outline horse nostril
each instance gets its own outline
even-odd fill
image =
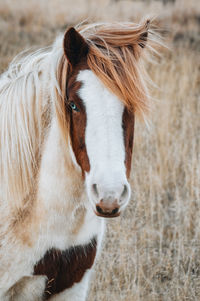
[[[119,210],[120,209],[116,207],[116,208],[112,210],[111,214],[116,214]]]
[[[92,190],[95,196],[98,197],[99,195],[97,187],[97,184],[93,184],[92,186]]]
[[[97,205],[96,208],[97,212],[101,214],[103,214],[103,211],[100,206]]]

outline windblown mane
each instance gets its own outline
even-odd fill
[[[55,86],[57,82],[52,70],[47,66],[50,66],[50,59],[53,51],[50,47],[45,49],[41,49],[25,56],[23,53],[15,58],[5,73],[1,75],[0,82],[0,180],[0,200],[13,200],[15,204],[20,205],[23,199],[27,200],[29,193],[33,192],[34,183],[38,170],[38,165],[41,147],[44,134],[44,129],[47,125],[49,113],[51,109],[50,102],[53,98],[53,94],[51,84]],[[57,56],[52,60],[55,62]],[[59,53],[59,57],[63,54]]]
[[[62,131],[65,133],[65,138],[68,131],[68,116],[66,116],[65,103],[65,88],[68,64],[63,52],[62,43],[62,37],[59,37],[51,47],[37,51],[24,57],[19,57],[11,63],[8,69],[0,78],[0,195],[0,199],[14,200],[20,204],[32,190],[37,175],[45,129],[47,128],[51,118],[55,112]],[[148,111],[148,97],[147,88],[144,80],[145,76],[143,67],[140,59],[142,48],[146,45],[149,28],[149,20],[139,25],[131,23],[104,23],[88,25],[77,29],[87,41],[90,47],[87,61],[90,68],[111,91],[118,96],[131,111],[142,116]]]
[[[132,112],[136,112],[141,115],[148,111],[148,98],[146,86],[144,79],[144,71],[142,67],[142,63],[139,59],[144,47],[146,46],[149,26],[149,20],[143,24],[139,25],[135,25],[131,23],[102,24],[96,28],[94,27],[91,33],[86,33],[87,40],[90,45],[90,51],[88,57],[88,64],[90,68],[102,81],[108,88],[122,100],[125,106],[129,108]]]

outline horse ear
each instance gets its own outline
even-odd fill
[[[64,36],[64,40],[63,44],[64,50],[65,55],[72,67],[75,67],[83,58],[87,57],[88,51],[89,51],[89,47],[87,43],[83,37],[72,27],[66,31],[66,32]]]

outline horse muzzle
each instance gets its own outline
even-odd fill
[[[127,205],[130,198],[130,185],[127,183],[123,184],[119,184],[121,185],[117,187],[113,187],[110,190],[107,186],[106,188],[96,184],[91,185],[91,189],[90,189],[92,197],[92,201],[95,214],[98,216],[106,218],[111,218],[119,216],[121,212],[126,206]],[[95,204],[95,209],[94,207]]]
[[[120,215],[120,207],[116,199],[114,202],[107,202],[102,199],[99,203],[96,204],[96,209],[95,211],[96,215],[101,217],[110,218],[116,217]]]

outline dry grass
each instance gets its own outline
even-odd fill
[[[151,77],[159,88],[153,90],[153,95],[156,99],[151,118],[153,123],[149,131],[144,125],[137,123],[133,160],[132,186],[133,190],[132,200],[122,217],[108,222],[108,229],[101,257],[97,264],[88,301],[143,301],[167,301],[200,300],[200,116],[200,14],[200,9],[198,0],[185,1],[177,0],[175,5],[163,7],[160,2],[121,1],[117,2],[106,0],[97,1],[73,0],[73,6],[66,0],[49,1],[45,0],[36,1],[32,0],[5,1],[0,0],[0,70],[5,69],[11,58],[23,49],[34,45],[43,46],[49,44],[57,34],[61,30],[72,24],[78,23],[89,16],[89,21],[114,20],[137,20],[142,16],[152,13],[158,17],[158,24],[168,32],[167,36],[171,39],[172,51],[165,51],[162,58],[154,65],[148,66]]]

